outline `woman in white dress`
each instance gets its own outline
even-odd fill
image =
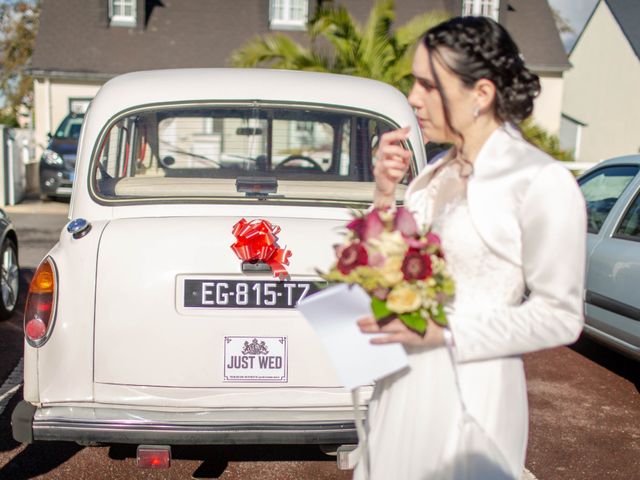
[[[354,472],[354,479],[412,480],[464,478],[484,480],[519,479],[523,471],[528,431],[527,393],[521,354],[574,342],[582,330],[586,227],[584,201],[573,177],[564,167],[523,139],[515,124],[530,115],[539,88],[538,77],[527,70],[513,40],[501,26],[488,18],[464,17],[451,19],[427,32],[413,59],[415,82],[409,95],[425,139],[454,145],[441,159],[429,165],[408,187],[405,202],[420,223],[430,225],[441,237],[448,267],[456,283],[456,296],[448,308],[449,330],[430,322],[425,337],[418,336],[397,319],[381,327],[371,317],[359,320],[360,329],[367,333],[387,333],[371,341],[375,343],[401,342],[409,354],[410,368],[377,382],[368,412],[366,453]],[[377,154],[375,207],[393,206],[395,186],[405,176],[411,154],[401,146],[409,130],[399,129],[382,136]]]

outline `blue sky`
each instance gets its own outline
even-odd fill
[[[574,34],[562,34],[561,37],[567,51],[569,51],[590,15],[598,0],[548,0],[548,3],[560,13],[568,22],[574,30]]]

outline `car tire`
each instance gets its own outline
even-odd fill
[[[19,285],[19,267],[18,262],[17,247],[15,243],[12,239],[6,238],[2,244],[0,251],[0,319],[7,319],[11,317],[15,310],[18,301]]]

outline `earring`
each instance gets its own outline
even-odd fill
[[[474,119],[478,118],[480,111],[479,107],[475,107],[473,110],[473,117]]]

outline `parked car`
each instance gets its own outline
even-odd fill
[[[640,281],[640,155],[631,155],[611,159],[600,163],[579,178],[579,183],[586,200],[588,220],[587,271],[587,281],[585,299],[585,333],[597,340],[635,359],[640,361],[640,298],[638,294]]]
[[[18,241],[16,232],[12,222],[4,210],[0,208],[0,320],[4,320],[10,318],[13,314],[17,304],[19,292],[19,273],[18,250]]]
[[[84,117],[83,113],[69,113],[62,121],[53,135],[51,135],[46,149],[41,156],[39,174],[41,196],[46,197],[70,197],[75,174],[75,166],[79,137]]]
[[[356,442],[351,396],[341,385],[317,337],[294,305],[319,287],[317,268],[328,268],[334,257],[333,248],[353,210],[370,206],[374,189],[372,150],[383,132],[406,125],[412,126],[406,146],[413,151],[412,166],[404,184],[426,164],[417,121],[403,94],[390,86],[367,79],[318,73],[239,69],[188,69],[131,73],[112,79],[100,89],[85,116],[68,223],[59,241],[37,269],[25,310],[25,372],[24,399],[13,412],[13,435],[20,442],[52,440],[163,445],[183,444],[292,443],[348,445]]]

